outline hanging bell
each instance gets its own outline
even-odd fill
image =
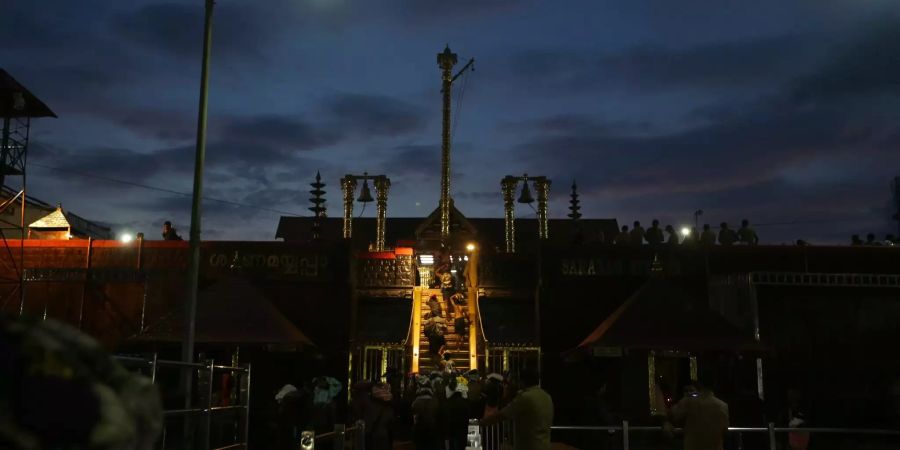
[[[364,182],[359,196],[356,201],[363,203],[366,203],[374,201],[368,185],[368,179],[364,177]]]
[[[523,185],[523,188],[520,195],[518,199],[518,203],[529,204],[533,203],[535,201],[531,194],[527,179],[526,180]]]

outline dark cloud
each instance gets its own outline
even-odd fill
[[[585,114],[559,114],[538,118],[508,122],[501,124],[499,128],[514,133],[582,133],[586,134],[599,133],[629,134],[639,132],[649,132],[653,125],[648,121],[640,121],[636,122],[620,120],[616,121],[602,121]]]
[[[469,191],[455,192],[453,195],[455,199],[464,200],[470,200],[475,202],[493,204],[501,204],[502,200],[502,195],[498,187],[498,191]]]
[[[645,45],[614,54],[605,54],[594,51],[536,49],[519,52],[510,57],[509,64],[511,75],[530,85],[579,91],[590,88],[624,88],[645,91],[688,89],[697,90],[715,90],[751,87],[769,87],[799,74],[828,49],[813,37],[787,35],[734,42],[720,42],[682,48],[673,48]]]
[[[440,145],[411,144],[398,146],[389,150],[387,156],[380,165],[386,173],[399,177],[416,177],[423,178],[439,176],[440,168],[440,161],[441,149]]]
[[[838,56],[814,74],[798,80],[793,88],[794,97],[801,101],[812,101],[833,99],[846,96],[894,93],[900,93],[900,79],[896,75],[900,70],[900,18],[885,18],[866,28],[865,32],[848,43],[843,45],[835,52]]]
[[[137,109],[125,110],[115,113],[111,111],[109,117],[118,124],[143,137],[148,137],[168,142],[173,141],[187,141],[196,138],[196,120],[192,115],[182,111],[155,109]]]
[[[791,35],[737,42],[725,42],[696,46],[683,49],[671,49],[647,46],[635,48],[625,53],[599,58],[598,69],[604,82],[610,78],[619,83],[637,89],[662,89],[689,88],[705,90],[749,86],[771,86],[771,83],[783,81],[808,67],[810,60],[815,58],[823,45],[811,38]]]
[[[283,115],[265,114],[247,117],[237,117],[226,120],[219,133],[219,138],[229,146],[244,146],[249,154],[257,153],[255,149],[268,147],[284,153],[317,149],[337,143],[345,137],[346,131],[313,124],[297,117]]]
[[[527,84],[531,86],[555,89],[579,90],[597,85],[601,81],[596,55],[569,50],[530,49],[514,53],[508,59],[509,71],[504,77]]]
[[[189,3],[159,3],[147,5],[131,12],[115,15],[111,21],[111,28],[122,37],[135,44],[181,58],[199,60],[202,48],[204,13],[203,1]],[[216,9],[214,13],[214,37],[212,41],[216,59],[234,60],[262,56],[261,50],[269,43],[277,27],[266,26],[266,21],[259,17],[259,8],[245,8],[238,4],[229,4],[228,7]]]
[[[426,114],[422,109],[411,104],[389,97],[353,94],[341,94],[329,98],[324,101],[322,107],[338,122],[338,126],[343,130],[367,137],[376,136],[394,137],[413,132],[421,131],[427,125]]]
[[[191,174],[193,169],[193,147],[177,147],[162,149],[152,153],[142,153],[120,148],[99,148],[71,151],[57,147],[38,144],[37,152],[32,155],[35,163],[60,169],[55,178],[76,181],[81,184],[90,185],[98,181],[83,174],[140,182],[161,174],[180,176]]]
[[[429,23],[435,21],[444,22],[448,17],[461,18],[470,18],[484,15],[508,13],[532,3],[532,0],[458,0],[450,2],[439,0],[417,0],[413,1],[403,0],[394,0],[389,10],[398,14],[414,24],[418,24],[423,21]]]
[[[574,175],[585,188],[603,190],[607,195],[629,197],[677,192],[686,193],[708,192],[744,186],[781,176],[786,169],[832,155],[840,155],[848,153],[882,155],[886,150],[882,145],[885,127],[891,128],[885,121],[863,115],[848,116],[844,107],[836,106],[813,109],[762,109],[726,120],[676,133],[644,136],[625,136],[602,132],[576,133],[547,133],[526,141],[518,148],[530,157],[534,167],[568,178]]]
[[[86,0],[75,2],[64,0],[47,0],[38,2],[4,2],[3,12],[0,16],[0,39],[4,44],[4,49],[19,49],[28,51],[54,49],[68,44],[77,43],[82,44],[91,40],[95,25],[103,17],[96,12],[104,9],[102,2],[95,0]]]

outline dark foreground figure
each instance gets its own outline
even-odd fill
[[[133,374],[113,360],[94,340],[71,327],[51,320],[31,322],[0,316],[0,449],[125,449],[148,450],[153,448],[162,427],[162,411],[158,392],[148,378]]]

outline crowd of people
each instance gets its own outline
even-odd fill
[[[471,319],[468,312],[467,297],[464,287],[466,283],[466,274],[465,265],[459,260],[453,261],[449,252],[444,247],[437,255],[430,288],[441,290],[441,299],[432,294],[427,302],[429,311],[426,316],[423,325],[425,335],[429,343],[429,353],[434,367],[452,370],[452,360],[448,351],[446,337],[449,331],[449,325],[452,320],[454,333],[458,336],[456,350],[460,350],[467,343]]]
[[[639,221],[634,221],[631,228],[627,225],[623,225],[620,231],[610,240],[603,236],[601,242],[624,246],[632,246],[649,245],[653,246],[672,245],[690,245],[709,246],[718,244],[723,246],[738,245],[756,245],[760,242],[757,234],[747,219],[742,220],[741,227],[736,230],[731,228],[727,222],[721,222],[718,231],[714,231],[709,224],[705,224],[700,232],[696,226],[689,230],[682,230],[683,237],[679,237],[679,233],[672,225],[660,226],[660,221],[654,219],[650,227],[645,229]]]
[[[462,373],[454,371],[435,371],[430,374],[410,374],[404,377],[397,369],[389,369],[378,381],[359,381],[350,387],[351,397],[346,419],[347,425],[364,422],[366,450],[392,450],[396,442],[411,442],[416,450],[465,450],[467,441],[468,425],[473,418],[486,426],[505,420],[516,421],[515,441],[524,443],[519,448],[549,448],[553,406],[549,395],[538,387],[538,374],[534,369],[522,368],[517,377],[492,373],[483,376],[477,369]],[[296,448],[303,430],[312,430],[319,436],[332,430],[336,420],[335,398],[341,390],[340,383],[332,378],[322,377],[313,380],[312,389],[285,385],[275,396],[279,409],[279,448]]]
[[[883,240],[877,240],[875,233],[868,233],[864,242],[857,233],[851,237],[851,245],[856,246],[900,246],[900,238],[895,237],[893,234],[887,234]]]

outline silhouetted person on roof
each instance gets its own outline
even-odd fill
[[[720,230],[718,236],[718,242],[722,245],[729,246],[733,244],[738,240],[737,235],[734,230],[728,228],[728,224],[724,221],[720,226]]]
[[[663,230],[659,226],[659,220],[652,220],[652,226],[648,229],[647,229],[644,236],[647,242],[651,245],[657,245],[661,244],[664,240]]]
[[[869,233],[866,240],[865,245],[870,246],[878,246],[882,245],[881,242],[876,241],[875,234],[873,233]]]
[[[758,245],[758,237],[755,231],[749,226],[749,222],[746,218],[742,220],[741,228],[738,230],[737,235],[740,242],[747,245]]]
[[[865,244],[864,243],[857,233],[851,236],[851,245],[857,246],[861,245]]]
[[[643,243],[645,231],[638,220],[633,223],[633,227],[630,233],[630,245],[642,245]]]
[[[672,225],[668,225],[665,227],[665,231],[667,234],[666,244],[673,246],[679,244],[679,239],[677,233]]]
[[[162,234],[164,240],[170,240],[181,241],[182,239],[177,233],[175,229],[170,221],[165,221],[164,224]]]
[[[710,224],[705,224],[703,227],[703,231],[700,237],[700,241],[702,245],[706,246],[710,246],[715,245],[716,239],[716,234],[711,229]]]
[[[630,238],[629,229],[627,225],[623,225],[620,232],[615,236],[613,243],[616,245],[626,245],[630,243]]]

